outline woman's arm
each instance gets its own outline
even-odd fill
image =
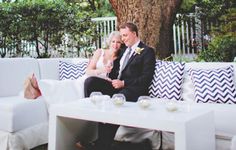
[[[88,66],[86,70],[86,74],[89,75],[99,75],[106,72],[105,68],[103,68],[97,69],[96,66],[99,59],[102,53],[102,51],[103,50],[99,49],[95,51],[92,57],[89,62]]]

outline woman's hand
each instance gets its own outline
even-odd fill
[[[112,67],[108,66],[104,66],[104,73],[110,73],[112,69]]]
[[[105,66],[106,73],[110,73],[113,67],[113,61],[111,60],[107,60],[107,63],[103,66]]]

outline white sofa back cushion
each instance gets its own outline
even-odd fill
[[[186,101],[195,105],[199,105],[201,108],[210,109],[214,110],[216,133],[218,135],[226,136],[227,137],[231,137],[236,134],[236,130],[235,126],[236,122],[236,105],[234,104],[217,104],[203,103],[205,104],[200,103],[196,103],[194,100],[194,89],[193,84],[187,71],[191,68],[196,69],[212,69],[226,67],[233,65],[234,67],[234,82],[235,84],[236,74],[236,63],[224,62],[193,62],[189,63],[185,63],[185,70],[183,88],[183,97],[184,101]]]
[[[45,59],[38,59],[39,64],[40,68],[41,79],[50,79],[59,80],[59,62],[60,60],[64,62],[75,63],[75,64],[79,62],[88,60],[89,59],[81,58],[49,58]]]
[[[218,68],[227,67],[231,65],[235,66],[234,67],[234,84],[236,80],[236,63],[224,62],[189,62],[191,63],[186,63],[185,66],[184,79],[183,86],[182,90],[183,88],[182,96],[184,101],[193,102],[194,104],[194,88],[193,84],[191,80],[191,78],[188,73],[188,71],[190,68],[195,69],[214,69]]]
[[[35,73],[36,77],[39,78],[40,78],[39,72],[39,68],[37,60],[32,58],[2,58],[0,62],[0,67],[1,71],[0,76],[0,97],[11,96],[15,96],[17,95],[23,90],[24,84],[25,79],[32,73]]]
[[[219,103],[236,104],[236,91],[235,86],[233,80],[233,66],[231,65],[226,68],[208,69],[191,69],[189,70],[189,74],[191,77],[192,81],[194,85],[195,101],[199,103],[201,102],[204,103]]]
[[[149,93],[151,97],[168,98],[166,99],[175,100],[182,100],[181,94],[182,88],[183,79],[185,63],[176,62],[172,62],[156,60],[155,72],[154,73],[153,77],[152,82],[149,88]]]

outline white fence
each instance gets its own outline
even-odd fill
[[[179,20],[178,23],[174,24],[173,27],[173,31],[174,51],[173,55],[188,55],[190,56],[196,54],[198,47],[201,43],[199,42],[201,38],[200,36],[200,38],[196,35],[201,35],[202,37],[202,33],[197,33],[202,31],[197,27],[196,28],[198,20],[193,16],[195,15],[190,15],[188,20]],[[113,31],[117,29],[117,24],[116,17],[103,17],[99,18],[94,18],[91,20],[97,23],[97,30],[101,35],[96,42],[92,45],[94,49],[103,47],[106,41],[107,36]],[[24,42],[22,49],[22,51],[26,52],[30,56],[36,57],[37,56],[35,48],[33,43],[26,43]],[[76,57],[76,49],[72,49],[68,50],[65,45],[65,47],[59,49],[64,49],[67,53],[66,57]],[[60,57],[60,52],[53,50],[49,51],[51,52],[52,57]],[[8,52],[5,57],[10,57],[13,52],[11,51],[3,50]],[[178,18],[182,17],[179,15],[177,15],[177,19]]]
[[[175,24],[174,23],[173,28],[174,54],[172,55],[176,55],[180,56],[182,55],[189,56],[193,56],[197,53],[198,47],[197,47],[200,43],[197,38],[196,35],[199,35],[199,30],[195,30],[201,28],[196,27],[197,23],[198,25],[200,21],[196,19],[196,17],[192,14],[191,14],[184,18],[186,19],[181,19],[182,16],[178,14],[177,13],[176,20],[177,20]]]
[[[107,36],[113,31],[117,30],[117,18],[115,17],[102,17],[98,18],[93,18],[92,21],[96,22],[97,26],[97,29],[98,33],[102,34],[102,36],[98,39],[96,44],[95,44],[97,48],[100,47],[100,48],[104,46],[105,45]]]

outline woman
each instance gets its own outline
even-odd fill
[[[107,45],[108,45],[106,49],[99,49],[94,52],[94,54],[91,59],[86,70],[86,74],[83,76],[75,80],[64,80],[60,81],[56,80],[40,80],[39,84],[39,88],[48,106],[52,104],[61,103],[67,102],[84,98],[84,80],[89,76],[98,76],[106,79],[106,75],[111,72],[112,66],[108,66],[106,65],[110,60],[111,64],[117,57],[120,48],[122,43],[121,41],[121,37],[118,31],[115,31],[110,34],[108,39],[107,40]],[[69,96],[68,98],[68,94],[69,92]]]
[[[86,71],[86,75],[90,76],[94,75],[102,77],[106,77],[107,74],[110,73],[110,72],[112,68],[112,62],[116,59],[120,48],[122,43],[120,33],[117,31],[115,31],[111,33],[107,41],[107,48],[105,49],[99,49],[95,51],[93,56],[89,63]]]
[[[103,78],[105,78],[109,80],[108,75],[110,73],[113,66],[113,62],[118,56],[118,54],[122,44],[121,36],[119,32],[117,31],[113,31],[109,36],[107,40],[107,48],[103,49],[97,49],[90,60],[86,70],[86,74],[82,77],[78,79],[77,80],[77,86],[79,90],[77,90],[79,97],[80,98],[84,98],[84,82],[87,77],[92,76],[97,76]]]

